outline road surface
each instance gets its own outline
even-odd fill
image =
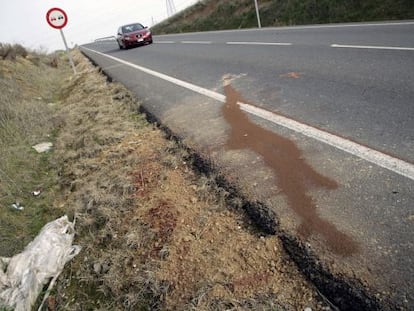
[[[296,238],[298,247],[316,257],[322,268],[348,283],[367,290],[368,294],[381,303],[386,301],[406,309],[414,309],[414,164],[414,22],[406,22],[325,25],[214,32],[155,36],[153,45],[120,51],[115,41],[102,41],[81,46],[82,50],[113,79],[126,85],[142,99],[145,109],[177,134],[191,147],[212,159],[222,170],[250,199],[262,202],[274,212],[279,222],[278,229],[284,236]],[[334,301],[345,309],[353,307],[343,302]]]

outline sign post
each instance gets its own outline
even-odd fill
[[[258,28],[261,28],[261,22],[260,17],[258,4],[257,0],[253,0],[255,1],[255,6],[257,18],[258,24]]]
[[[67,52],[70,63],[75,74],[76,74],[76,69],[68,47],[67,44],[64,34],[62,30],[66,25],[68,21],[67,15],[62,9],[58,8],[53,8],[48,11],[46,15],[46,19],[48,23],[51,27],[55,29],[59,29]]]

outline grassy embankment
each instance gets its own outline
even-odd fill
[[[260,10],[261,22],[263,27],[292,25],[309,24],[389,20],[414,19],[414,6],[411,0],[368,0],[364,1],[334,0],[258,0]],[[231,0],[227,1],[211,0],[200,1],[200,2],[167,20],[152,27],[152,32],[158,34],[229,29],[248,28],[257,27],[256,13],[253,0]]]
[[[193,171],[187,151],[174,141],[169,141],[161,131],[146,121],[144,115],[137,113],[139,103],[122,85],[108,82],[77,50],[73,54],[79,75],[73,76],[64,54],[47,55],[28,53],[21,47],[1,46],[0,63],[0,256],[11,256],[22,250],[45,223],[63,214],[76,215],[77,225],[76,243],[84,249],[66,268],[47,303],[49,310],[195,310],[237,309],[242,310],[303,310],[306,306],[319,311],[324,306],[315,290],[303,277],[289,260],[277,236],[265,236],[247,220],[243,212],[236,208],[237,202],[229,206],[226,190],[215,185],[214,178],[197,174]],[[52,151],[42,154],[37,153],[30,147],[42,141],[54,142]],[[10,206],[18,200],[25,210],[17,211]],[[40,196],[31,195],[34,190],[41,190]]]
[[[56,68],[62,60],[60,55],[44,55],[40,53],[28,53],[24,47],[17,45],[0,44],[0,213],[0,244],[1,256],[10,256],[23,248],[38,232],[45,222],[57,215],[52,207],[52,193],[55,187],[57,176],[53,174],[52,163],[49,153],[37,154],[31,146],[41,142],[54,140],[60,121],[52,116],[56,108],[53,104],[60,89],[60,82],[67,73]],[[16,202],[25,207],[23,211],[14,210],[10,207]],[[32,191],[41,191],[41,196],[33,197]]]

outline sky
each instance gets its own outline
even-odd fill
[[[69,47],[90,42],[99,38],[116,35],[118,26],[130,23],[137,22],[150,27],[154,24],[167,18],[167,11],[166,0],[0,0],[0,43],[18,43],[30,49],[41,50],[48,52],[64,48],[64,44],[59,31],[49,26],[46,20],[46,14],[49,9],[55,7],[63,9],[68,17],[68,24],[62,29]],[[173,0],[177,12],[199,1],[197,0]]]

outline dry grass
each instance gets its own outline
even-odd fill
[[[4,59],[11,60],[15,60],[17,56],[23,57],[23,58],[27,57],[28,53],[26,49],[22,46],[19,44],[15,44],[13,45],[0,43],[0,56],[4,61]]]
[[[9,165],[1,167],[7,174],[1,175],[2,201],[5,207],[20,193],[26,193],[36,185],[44,187],[45,192],[41,206],[33,199],[26,204],[31,207],[21,213],[5,208],[8,214],[1,214],[2,228],[4,224],[10,233],[6,238],[2,230],[2,255],[9,255],[20,247],[12,246],[17,237],[31,238],[34,233],[22,230],[24,224],[32,226],[31,220],[39,226],[57,214],[66,213],[77,216],[77,243],[83,246],[83,251],[70,263],[60,279],[48,305],[52,310],[302,310],[309,305],[315,311],[323,308],[313,287],[308,284],[289,260],[276,236],[265,236],[254,228],[243,213],[227,206],[227,191],[215,184],[214,177],[200,176],[191,170],[191,159],[186,150],[173,141],[167,140],[162,132],[146,121],[144,116],[137,113],[139,102],[120,84],[110,83],[76,50],[73,54],[79,75],[62,80],[63,84],[52,84],[60,74],[68,74],[69,66],[54,68],[40,61],[47,74],[40,79],[29,79],[35,74],[39,74],[33,62],[18,57],[16,62],[1,63],[2,83],[9,83],[10,87],[3,86],[3,90],[14,90],[1,97],[7,108],[3,123],[2,146],[8,148]],[[30,151],[30,145],[43,139],[52,139],[54,143],[53,153],[41,156]],[[12,104],[20,98],[17,90],[25,90],[19,110]],[[23,151],[19,164],[13,164],[12,158]],[[42,97],[36,108],[28,99]],[[21,129],[16,126],[17,120],[26,120]],[[20,71],[25,75],[18,79],[13,78]],[[36,214],[37,219],[31,219],[31,211]]]
[[[48,160],[49,154],[38,155],[30,146],[45,141],[53,141],[55,132],[59,125],[57,119],[52,116],[57,108],[50,104],[56,101],[60,88],[59,84],[67,72],[62,68],[58,70],[47,65],[51,58],[58,58],[53,55],[36,55],[41,61],[37,65],[28,59],[34,55],[29,55],[23,47],[0,45],[0,56],[4,56],[4,48],[8,49],[8,56],[11,52],[16,57],[0,59],[0,205],[0,225],[2,229],[0,233],[0,247],[2,256],[10,256],[23,248],[37,233],[46,220],[50,220],[55,213],[51,212],[51,201],[48,194],[52,192],[56,177],[53,173],[52,165]],[[11,205],[17,202],[24,206],[25,210],[20,212],[12,209]],[[42,194],[36,198],[30,193],[35,190],[41,190]]]

